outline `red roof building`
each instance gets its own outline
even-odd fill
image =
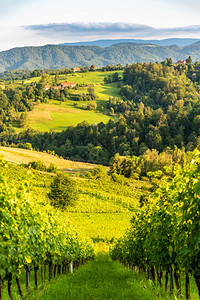
[[[61,86],[54,86],[53,89],[61,89]]]
[[[177,60],[176,64],[185,64],[186,62],[186,61],[182,59],[178,61]]]
[[[72,68],[73,72],[77,72],[81,70],[80,69],[79,67],[74,67],[76,68]]]
[[[75,87],[75,83],[73,82],[61,82],[60,84],[61,88],[70,88],[71,86],[71,88]]]
[[[97,70],[99,68],[97,66],[93,65],[88,68],[90,69]]]
[[[51,87],[51,85],[46,85],[45,88],[45,90],[49,90]]]

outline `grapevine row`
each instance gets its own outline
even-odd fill
[[[16,189],[8,182],[4,176],[0,176],[0,299],[2,299],[2,282],[8,282],[8,291],[10,299],[12,299],[12,292],[11,287],[13,279],[17,281],[19,293],[22,297],[22,291],[19,280],[21,272],[26,269],[26,284],[27,292],[29,289],[29,278],[30,270],[34,270],[35,276],[35,285],[38,286],[38,269],[41,268],[41,276],[46,277],[46,267],[49,266],[49,277],[51,280],[54,266],[54,273],[57,265],[58,274],[62,271],[64,274],[68,265],[72,262],[76,263],[81,263],[86,260],[94,257],[94,252],[91,244],[86,238],[79,236],[75,230],[63,216],[50,206],[39,202],[30,196],[23,187]]]
[[[167,290],[169,280],[171,294],[173,293],[175,284],[179,296],[181,293],[181,276],[185,275],[186,299],[190,299],[190,290],[189,277],[194,276],[200,297],[200,152],[194,152],[192,161],[183,169],[180,168],[176,170],[174,178],[166,183],[162,183],[162,186],[152,195],[150,203],[144,206],[137,211],[131,221],[131,227],[123,238],[119,239],[111,253],[112,258],[118,260],[127,265],[138,270],[147,272],[148,278],[155,281],[156,277],[158,282],[162,286],[163,276],[165,273],[165,290]]]

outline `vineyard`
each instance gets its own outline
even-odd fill
[[[151,171],[151,179],[143,181],[125,177],[121,175],[108,175],[105,168],[98,166],[86,172],[85,168],[73,177],[77,193],[76,205],[67,207],[63,210],[53,208],[50,204],[47,196],[52,181],[56,174],[38,171],[24,165],[14,164],[1,160],[0,167],[1,181],[0,185],[1,217],[1,240],[0,244],[1,262],[0,266],[1,286],[1,299],[18,299],[22,296],[32,295],[34,288],[37,297],[36,291],[43,288],[49,282],[55,284],[54,278],[78,268],[83,263],[95,257],[96,253],[103,251],[110,252],[111,258],[124,264],[134,275],[129,275],[136,284],[137,280],[141,281],[140,286],[147,286],[153,300],[150,282],[154,283],[154,288],[159,287],[156,299],[166,299],[170,296],[196,300],[199,288],[199,204],[200,194],[199,178],[200,170],[199,162],[200,156],[199,151],[191,152],[192,163],[188,163],[183,170],[178,164],[173,170],[174,175],[170,177],[164,176],[161,182],[161,186],[152,193],[152,188],[154,173]],[[141,195],[149,196],[149,201],[141,203]],[[73,280],[66,276],[64,280]],[[98,264],[98,257],[93,264]],[[44,155],[48,162],[48,154]]]
[[[197,299],[194,295],[190,295],[190,281],[194,279],[200,296],[200,224],[199,220],[200,202],[200,154],[198,151],[193,153],[193,157],[192,162],[185,167],[184,170],[179,167],[175,172],[175,177],[171,180],[163,181],[162,184],[151,197],[151,202],[135,213],[131,221],[131,227],[126,233],[124,237],[118,240],[111,252],[111,255],[114,260],[119,260],[130,268],[139,270],[141,273],[146,272],[148,278],[154,282],[156,281],[167,290],[169,284],[171,296],[176,288],[177,297],[180,297],[183,293],[183,279],[184,283],[185,295],[186,299]]]
[[[23,296],[32,291],[34,287],[40,286],[50,279],[60,274],[64,274],[68,271],[71,261],[75,267],[83,262],[94,257],[95,249],[98,251],[101,249],[108,251],[109,245],[111,244],[124,233],[129,224],[132,212],[137,206],[139,202],[139,196],[147,183],[141,183],[134,181],[130,183],[125,182],[119,183],[115,182],[108,177],[103,179],[74,177],[76,183],[78,198],[76,205],[68,208],[64,211],[57,210],[50,205],[47,195],[54,175],[41,172],[15,164],[1,161],[0,165],[1,179],[1,241],[0,245],[1,261],[0,273],[1,277],[1,299],[7,299],[7,295],[12,299],[17,299],[17,294]]]
[[[34,276],[35,286],[38,287],[38,271],[40,270],[41,281],[47,280],[47,267],[48,265],[49,279],[52,279],[53,274],[65,273],[70,263],[76,265],[94,257],[94,252],[92,244],[85,236],[78,234],[74,228],[64,216],[49,205],[43,202],[32,195],[27,193],[29,178],[25,178],[15,185],[14,180],[1,173],[0,184],[0,217],[1,221],[0,232],[1,236],[0,249],[1,256],[0,267],[0,299],[4,299],[5,289],[2,289],[2,280],[4,287],[7,281],[9,298],[13,300],[12,289],[12,282],[16,281],[20,297],[24,295],[21,287],[20,280],[21,273],[26,272],[26,291],[29,292],[29,281],[30,271],[33,270]],[[6,171],[9,167],[5,162],[1,162],[1,169]],[[16,178],[14,173],[12,173],[12,178]],[[18,176],[17,181],[23,178]],[[8,172],[9,173],[14,168],[10,168]],[[26,175],[22,170],[21,174]]]

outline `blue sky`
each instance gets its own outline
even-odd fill
[[[141,38],[148,39],[152,38],[157,39],[173,37],[189,37],[200,38],[200,22],[199,18],[200,8],[200,1],[198,0],[132,0],[75,0],[71,1],[67,0],[7,0],[1,4],[0,17],[0,50],[8,49],[13,47],[29,45],[41,45],[49,43],[57,43],[88,40],[118,38]]]

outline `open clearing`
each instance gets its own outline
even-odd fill
[[[42,160],[41,161],[48,167],[52,162],[60,171],[65,171],[69,173],[84,173],[89,170],[95,167],[97,165],[93,164],[85,163],[72,161],[64,159],[42,152],[32,151],[25,149],[14,148],[8,147],[2,147],[1,145],[0,150],[0,155],[7,161],[19,164],[23,163],[28,164],[29,162]]]
[[[90,124],[103,122],[106,123],[111,119],[111,117],[100,112],[73,108],[72,104],[68,101],[60,104],[60,102],[56,101],[51,101],[50,104],[42,104],[36,105],[32,111],[28,113],[28,118],[29,126],[34,129],[41,131],[47,131],[51,130],[60,131],[65,130],[69,126],[74,126],[84,121],[86,121]]]
[[[97,110],[94,111],[90,110],[85,110],[82,108],[83,104],[87,106],[87,101],[77,101],[67,100],[66,102],[62,102],[54,100],[49,100],[49,104],[41,104],[35,105],[33,110],[28,113],[28,126],[36,130],[41,131],[51,131],[49,130],[61,131],[65,129],[69,126],[75,126],[81,122],[86,121],[90,124],[104,122],[102,123],[107,123],[111,119],[116,119],[116,117],[110,116],[107,114],[106,105],[110,97],[120,97],[120,90],[117,83],[105,84],[103,82],[104,77],[111,75],[116,71],[106,72],[98,72],[77,73],[65,75],[59,75],[59,82],[66,81],[73,82],[79,85],[87,85],[85,86],[81,86],[74,89],[70,89],[70,93],[75,94],[83,93],[87,93],[88,86],[92,84],[94,85],[97,106]],[[36,82],[40,79],[36,78],[33,78],[25,82],[28,84],[34,81]],[[120,77],[122,75],[122,71],[117,71]],[[54,76],[52,76],[52,80],[54,80]]]

